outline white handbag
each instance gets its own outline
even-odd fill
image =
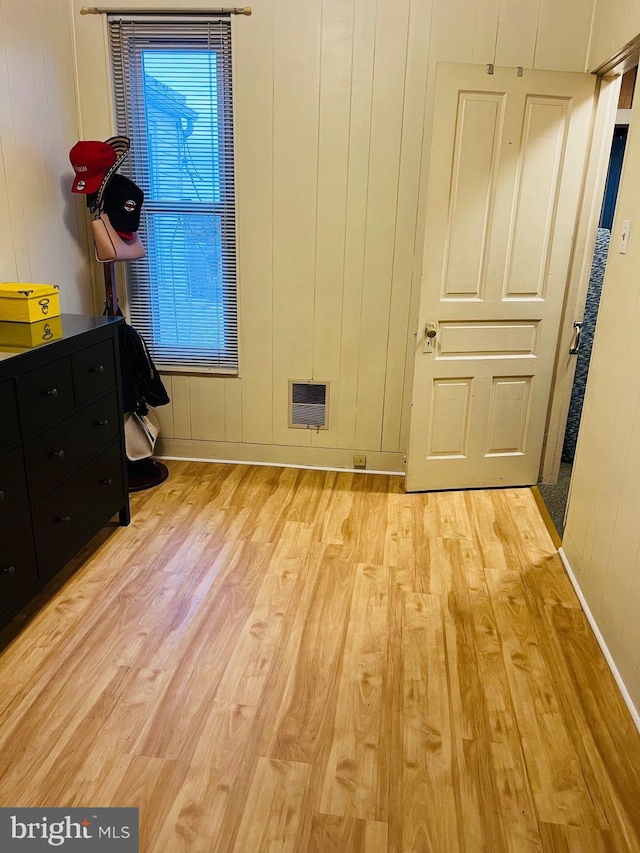
[[[157,437],[159,433],[159,421],[155,410],[151,407],[147,407],[147,414],[141,415],[135,412],[127,412],[124,416],[125,449],[127,458],[132,462],[141,460],[150,457],[153,453]]]

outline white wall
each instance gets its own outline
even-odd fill
[[[435,61],[443,60],[583,71],[586,59],[593,0],[396,0],[384,3],[362,0],[255,0],[252,17],[234,18],[235,82],[241,367],[239,379],[177,375],[166,378],[173,404],[162,409],[162,451],[179,455],[351,466],[353,452],[366,452],[369,467],[400,470],[407,443],[413,339],[422,255],[424,195],[429,148]],[[83,137],[103,139],[112,133],[104,16],[79,16],[82,0],[73,0]],[[311,432],[286,427],[288,379],[331,382],[331,418],[329,431]]]
[[[93,307],[83,202],[69,192],[73,174],[67,154],[78,139],[77,107],[75,89],[73,49],[68,0],[0,0],[0,280],[59,284],[62,310],[73,313],[91,312]]]
[[[640,527],[638,521],[640,506],[640,306],[640,121],[640,99],[636,92],[596,330],[574,467],[563,546],[583,592],[636,707],[640,709]],[[632,30],[618,27],[614,14],[603,49],[612,55],[630,39]],[[618,249],[623,222],[628,218],[632,223],[627,255],[619,254]],[[605,4],[598,1],[597,20],[601,20]]]

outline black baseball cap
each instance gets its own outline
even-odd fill
[[[123,175],[117,173],[112,176],[103,192],[103,210],[107,214],[112,225],[117,232],[127,234],[138,231],[140,220],[141,210],[144,199],[144,193],[135,183]]]

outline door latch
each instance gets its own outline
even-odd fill
[[[437,333],[436,329],[436,325],[433,323],[426,323],[424,330],[424,334],[423,353],[433,353],[433,344]]]

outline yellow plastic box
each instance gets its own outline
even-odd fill
[[[58,287],[51,284],[43,284],[7,282],[0,284],[0,321],[30,323],[61,316]]]
[[[62,318],[58,316],[50,319],[31,323],[0,321],[0,351],[13,352],[26,348],[32,348],[56,339],[62,338],[63,334],[62,325]]]

